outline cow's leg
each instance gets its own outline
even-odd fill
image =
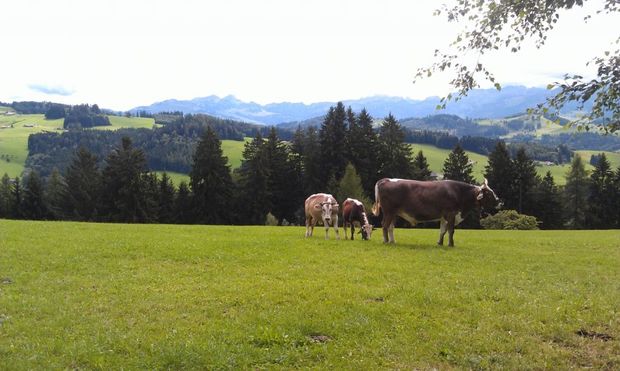
[[[355,225],[354,222],[349,223],[351,224],[351,240],[354,240],[354,235],[355,227],[354,229]],[[345,238],[346,240],[346,236],[345,234]],[[346,232],[346,229],[345,230]]]
[[[455,217],[456,216],[452,215],[448,218],[447,225],[449,240],[448,246],[454,247],[454,242],[453,238],[455,226]]]
[[[323,221],[325,230],[325,239],[328,239],[328,234],[330,225],[329,222],[327,222],[323,217]]]
[[[309,237],[312,237],[313,234],[313,230],[315,226],[317,221],[316,219],[312,218],[310,224],[310,230]]]
[[[343,222],[344,236],[345,240],[348,239],[347,234],[348,222],[347,224],[346,218]]]
[[[384,212],[383,221],[382,219],[383,239],[383,243],[394,243],[394,239],[393,232],[395,215],[388,215],[388,214]],[[390,234],[391,238],[388,237],[388,233]]]
[[[310,228],[311,222],[311,218],[309,218],[307,217],[305,222],[306,226],[306,230],[305,235],[306,238],[311,236]]]
[[[340,239],[339,233],[338,220],[338,216],[336,215],[332,217],[333,224],[334,230],[335,228],[336,239]]]
[[[443,217],[440,221],[440,232],[439,239],[437,244],[441,246],[442,245],[443,245],[444,236],[447,230],[447,222]]]

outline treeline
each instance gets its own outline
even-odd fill
[[[120,142],[123,137],[130,137],[134,146],[144,151],[149,169],[156,171],[167,171],[187,173],[191,170],[192,157],[198,142],[206,127],[211,127],[221,139],[244,140],[245,137],[252,137],[259,133],[266,137],[269,131],[268,127],[220,119],[206,115],[194,115],[170,114],[174,118],[163,127],[151,129],[121,129],[113,131],[85,130],[72,130],[62,133],[45,132],[29,135],[28,144],[29,155],[26,161],[26,167],[37,171],[42,176],[47,178],[55,168],[62,172],[69,166],[73,155],[80,147],[84,147],[98,158],[98,166],[103,166],[105,157]],[[278,135],[282,138],[291,139],[292,132],[277,130]]]
[[[320,128],[297,129],[290,141],[285,143],[275,128],[268,128],[265,136],[260,129],[244,147],[242,165],[232,173],[223,154],[217,132],[210,124],[203,130],[191,155],[190,180],[175,187],[166,174],[158,176],[149,171],[145,150],[135,146],[130,137],[122,136],[114,147],[106,153],[104,161],[83,146],[74,150],[68,167],[62,171],[56,170],[43,179],[35,168],[22,179],[11,179],[5,175],[0,183],[0,216],[13,218],[132,222],[228,224],[303,223],[303,201],[310,193],[331,192],[341,201],[346,197],[358,198],[370,206],[375,182],[384,177],[430,180],[434,178],[422,150],[412,155],[410,145],[405,142],[406,131],[392,115],[383,119],[378,131],[373,129],[373,118],[363,109],[358,115],[340,103],[328,111]],[[598,156],[595,170],[588,175],[580,156],[574,156],[565,186],[558,187],[550,173],[538,177],[533,160],[522,147],[512,157],[505,143],[499,141],[491,152],[484,174],[506,208],[536,217],[542,228],[620,228],[620,169],[612,169],[604,154]],[[473,164],[458,143],[446,159],[442,170],[444,178],[474,183]],[[469,227],[479,227],[479,215],[470,215],[464,224]]]

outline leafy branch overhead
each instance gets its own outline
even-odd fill
[[[456,89],[455,95],[449,94],[443,98],[438,108],[445,108],[447,102],[467,95],[469,91],[480,86],[480,80],[491,82],[497,90],[501,90],[501,84],[497,82],[494,74],[481,61],[486,54],[501,49],[507,49],[514,53],[519,52],[524,42],[532,40],[538,49],[546,43],[548,34],[558,22],[562,11],[583,6],[585,1],[575,0],[536,0],[514,1],[458,0],[455,4],[436,10],[435,15],[445,15],[449,22],[466,22],[469,26],[459,33],[447,53],[437,49],[434,54],[436,61],[428,67],[419,68],[414,81],[429,77],[434,73],[448,71],[451,75],[450,85]],[[531,113],[546,113],[550,109],[557,112],[569,102],[577,103],[579,109],[583,108],[586,102],[592,102],[592,108],[590,112],[576,119],[573,124],[586,129],[597,127],[606,133],[620,132],[620,40],[620,36],[610,50],[604,51],[590,62],[596,66],[596,77],[588,78],[578,75],[565,75],[563,80],[548,85],[548,89],[558,92],[533,109]],[[620,0],[604,0],[602,9],[598,10],[596,14],[612,14],[620,11]],[[583,21],[588,21],[592,15],[587,15]]]

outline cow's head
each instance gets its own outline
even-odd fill
[[[328,201],[326,202],[322,202],[315,205],[315,209],[320,209],[322,214],[322,218],[325,222],[329,222],[331,221],[331,217],[334,210],[334,208],[338,207],[338,202]]]
[[[370,224],[368,223],[364,225],[363,224],[360,230],[361,235],[363,240],[369,240],[374,229],[374,227]]]
[[[500,205],[500,201],[492,189],[489,187],[487,179],[485,177],[483,184],[478,187],[479,191],[477,197],[478,204],[482,207],[486,209],[492,209],[497,207]]]

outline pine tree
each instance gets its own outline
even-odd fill
[[[193,223],[194,219],[193,215],[192,198],[190,190],[188,185],[186,181],[181,181],[179,185],[178,191],[174,203],[174,219],[175,223],[186,224]]]
[[[515,175],[512,161],[506,145],[503,141],[499,141],[493,151],[489,154],[488,163],[485,168],[485,177],[497,196],[502,200],[504,209],[516,209],[518,204],[515,194],[514,187],[514,181]]]
[[[69,218],[74,220],[89,221],[95,220],[97,216],[97,209],[99,201],[101,186],[101,175],[97,166],[97,158],[82,146],[75,154],[71,164],[67,167],[65,178],[67,190],[64,203],[65,213]]]
[[[175,223],[174,205],[175,191],[174,185],[166,172],[163,173],[159,182],[159,197],[158,201],[159,217],[159,223]]]
[[[64,214],[63,209],[67,191],[67,186],[63,178],[57,168],[54,168],[47,182],[44,194],[44,199],[46,206],[49,211],[51,218],[58,220],[64,219]]]
[[[12,203],[11,207],[12,213],[11,217],[17,219],[23,218],[22,206],[23,200],[23,192],[21,183],[19,177],[16,177],[13,184],[12,191]]]
[[[0,181],[0,218],[10,218],[13,214],[13,186],[11,178],[9,177],[7,173],[5,173]]]
[[[144,222],[155,222],[159,221],[159,201],[160,197],[159,190],[159,181],[156,173],[148,172],[142,175],[142,201],[144,205]]]
[[[444,179],[454,180],[472,184],[474,183],[473,172],[473,163],[471,163],[467,155],[460,145],[458,143],[445,161],[443,167],[443,173]]]
[[[533,160],[527,156],[525,150],[522,146],[518,150],[515,158],[513,162],[513,167],[515,175],[514,182],[514,188],[517,193],[517,211],[522,214],[537,216],[537,214],[540,209],[535,203],[533,197],[533,190],[540,181]]]
[[[547,171],[546,175],[536,187],[535,197],[535,201],[539,210],[535,216],[541,222],[540,229],[560,229],[563,225],[563,218],[561,199],[561,195],[550,171]]]
[[[338,202],[342,204],[346,198],[353,198],[358,200],[364,204],[367,210],[371,210],[372,204],[370,200],[366,195],[361,183],[361,179],[358,174],[353,164],[349,163],[345,169],[345,172],[338,184],[337,192],[335,196]]]
[[[23,193],[22,212],[24,218],[34,220],[46,219],[48,216],[48,211],[44,201],[44,188],[40,177],[37,172],[32,170],[26,179],[25,184],[25,188]]]
[[[410,147],[405,141],[405,131],[391,113],[383,120],[379,133],[379,149],[380,169],[379,171],[380,177],[401,178],[412,178],[412,156]]]
[[[320,139],[321,163],[323,167],[322,171],[319,175],[321,178],[323,186],[327,184],[328,179],[332,176],[338,179],[342,177],[347,163],[346,132],[347,132],[345,108],[342,102],[338,102],[335,108],[331,106],[322,124],[319,137]]]
[[[309,127],[306,131],[304,142],[303,152],[301,160],[303,168],[303,173],[302,177],[304,194],[308,195],[324,191],[325,184],[323,178],[323,169],[321,161],[321,146],[317,129],[313,127]]]
[[[377,180],[377,176],[379,165],[377,154],[379,152],[378,139],[372,125],[373,119],[364,108],[357,117],[351,112],[349,107],[348,115],[349,129],[347,133],[347,144],[349,151],[348,157],[360,176],[363,188],[367,195],[374,193],[374,186]]]
[[[615,214],[614,193],[614,186],[613,182],[614,174],[605,153],[601,153],[599,160],[590,176],[588,204],[588,214],[587,219],[589,228],[601,228],[605,229],[614,227],[615,221],[612,216]]]
[[[259,131],[252,141],[246,143],[243,153],[243,159],[240,168],[236,171],[239,175],[239,195],[238,199],[241,204],[237,207],[243,224],[264,224],[265,217],[272,207],[269,183],[270,171],[265,149],[265,142]]]
[[[223,224],[228,223],[232,220],[231,206],[233,184],[227,158],[223,154],[220,141],[215,131],[209,126],[203,135],[194,154],[192,168],[190,172],[190,185],[194,199],[194,209],[197,222],[205,224]]]
[[[412,172],[412,179],[425,181],[430,179],[432,173],[426,158],[424,155],[422,150],[419,150],[413,161]]]
[[[564,194],[565,198],[564,202],[566,219],[566,226],[572,229],[582,229],[586,227],[587,198],[588,196],[588,178],[583,161],[577,153],[573,159],[570,169],[566,177],[566,184]]]
[[[102,177],[101,210],[105,220],[131,223],[136,222],[143,222],[151,220],[149,200],[149,189],[145,178],[146,170],[146,160],[144,152],[140,149],[134,148],[130,137],[123,137],[121,147],[114,150],[108,155]]]

